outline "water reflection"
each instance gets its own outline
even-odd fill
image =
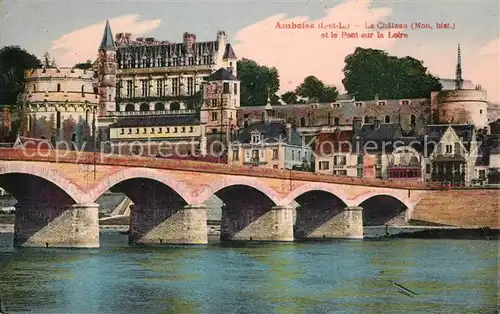
[[[202,246],[156,247],[128,246],[126,236],[115,233],[102,233],[100,250],[34,249],[13,249],[5,239],[11,235],[0,235],[0,243],[8,243],[9,247],[0,247],[0,294],[7,310],[11,312],[26,312],[31,311],[51,313],[84,312],[124,313],[128,312],[207,313],[308,313],[357,312],[384,313],[399,312],[412,313],[431,312],[486,313],[495,311],[497,291],[497,243],[492,241],[419,240],[407,239],[384,241],[333,241],[329,243],[282,243],[214,244]],[[419,294],[413,298],[403,295],[389,280],[398,282]]]

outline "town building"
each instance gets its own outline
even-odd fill
[[[313,153],[309,146],[304,143],[299,135],[291,125],[278,120],[267,120],[255,123],[241,130],[235,135],[228,148],[228,163],[232,165],[259,167],[275,169],[298,169],[308,171],[312,168]]]

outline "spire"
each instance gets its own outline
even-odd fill
[[[100,45],[99,49],[104,50],[116,50],[116,46],[113,37],[111,29],[109,22],[109,20],[106,20],[106,23],[104,32],[101,44]]]
[[[460,44],[458,44],[457,62],[456,69],[455,90],[456,89],[462,89],[463,85],[462,73],[461,60],[461,55]]]

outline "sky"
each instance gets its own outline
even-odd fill
[[[117,0],[100,1],[62,0],[43,1],[39,0],[0,0],[0,46],[18,45],[41,58],[46,51],[56,58],[58,66],[71,66],[77,63],[96,58],[98,46],[102,37],[105,22],[108,18],[113,32],[131,32],[134,37],[148,36],[163,40],[180,42],[185,31],[196,34],[198,41],[215,40],[218,30],[224,30],[238,57],[252,59],[264,65],[277,67],[280,75],[281,93],[293,89],[308,75],[313,75],[343,91],[342,85],[344,58],[358,46],[386,50],[390,55],[410,56],[423,61],[430,72],[442,78],[454,78],[457,59],[457,44],[461,45],[463,77],[487,90],[489,101],[500,102],[500,1],[455,0],[429,1],[368,1],[364,0],[322,1],[207,0],[201,1],[145,0],[141,1]],[[407,24],[408,29],[366,29],[365,25],[381,23]],[[343,38],[342,31],[357,33],[359,37],[363,34],[378,31],[384,34],[385,38]],[[288,23],[305,23],[314,25],[315,29],[283,29],[275,27],[278,22],[282,25]],[[349,30],[319,29],[319,24],[339,24],[349,25]],[[411,25],[418,22],[431,25],[433,29],[411,29]],[[455,29],[436,29],[436,23],[452,23]],[[407,38],[386,38],[389,32],[394,33],[401,32],[407,34]],[[331,31],[337,33],[338,38],[330,38]],[[328,33],[329,38],[322,38],[322,33]]]

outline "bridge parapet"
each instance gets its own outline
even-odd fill
[[[198,161],[133,156],[76,151],[60,150],[48,150],[4,148],[0,150],[0,160],[9,160],[43,162],[73,163],[82,164],[90,164],[131,167],[139,167],[169,170],[173,170],[210,173],[243,176],[270,178],[286,180],[317,182],[352,185],[359,185],[388,188],[421,190],[438,189],[443,189],[442,185],[417,182],[413,182],[393,180],[387,180],[352,177],[343,177],[307,172],[258,168],[250,168],[224,164],[217,164]]]

